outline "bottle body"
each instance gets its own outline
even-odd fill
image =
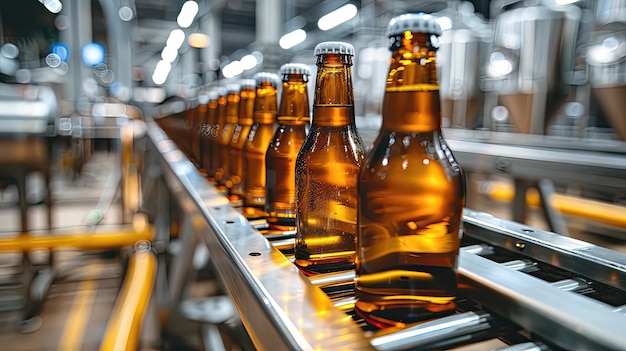
[[[212,164],[214,147],[213,146],[213,140],[216,135],[215,124],[217,123],[217,119],[218,97],[217,92],[211,92],[207,106],[207,110],[201,132],[201,136],[203,152],[202,159],[202,164],[209,178],[214,178],[214,170]]]
[[[359,175],[358,240],[359,254],[356,267],[355,294],[357,299],[355,311],[368,322],[379,327],[401,326],[454,312],[457,287],[456,272],[465,189],[461,170],[441,133],[440,102],[435,61],[435,51],[428,35],[402,31],[396,41],[404,44],[393,51],[387,86],[383,101],[383,122],[380,132],[366,158]]]
[[[266,210],[269,214],[268,222],[287,227],[295,227],[296,207],[296,193],[295,178],[296,158],[306,138],[306,124],[303,120],[298,122],[282,120],[279,117],[279,124],[268,148],[266,159],[266,175],[267,203]]]
[[[314,274],[332,271],[352,269],[354,265],[356,246],[356,231],[357,185],[359,170],[365,154],[365,146],[357,131],[355,123],[351,74],[350,69],[352,62],[353,48],[342,43],[332,43],[327,48],[323,42],[315,49],[318,54],[315,98],[313,108],[313,116],[309,133],[298,155],[296,163],[296,198],[297,202],[296,219],[295,264],[306,274]]]
[[[225,121],[218,138],[218,142],[220,146],[221,158],[221,163],[216,172],[215,179],[219,184],[226,184],[226,181],[229,177],[231,141],[239,118],[239,113],[240,95],[239,86],[231,85],[229,88],[229,92],[227,97],[226,114]]]
[[[201,170],[205,171],[203,162],[205,149],[204,140],[202,135],[204,126],[206,120],[206,116],[208,107],[208,97],[205,95],[201,95],[199,100],[200,104],[199,104],[195,121],[193,140],[195,153],[194,157],[195,157],[197,165]]]
[[[218,174],[221,178],[222,154],[222,145],[220,141],[220,137],[222,134],[222,130],[226,122],[227,94],[221,92],[217,100],[217,105],[216,109],[215,122],[212,126],[209,134],[209,138],[211,146],[210,168],[209,177],[213,177],[213,180],[217,180]]]
[[[266,154],[268,146],[275,132],[275,124],[259,123],[255,123],[251,128],[248,139],[245,144],[244,149],[244,167],[245,173],[244,177],[245,181],[244,188],[244,202],[246,206],[255,207],[264,209],[266,202]]]
[[[278,75],[265,72],[261,72],[254,75],[257,82],[256,97],[254,103],[254,121],[243,149],[244,167],[244,177],[243,181],[244,195],[244,205],[250,208],[258,209],[260,214],[267,215],[264,211],[266,203],[266,155],[268,147],[276,128],[276,120],[278,104],[277,101],[277,93]]]
[[[243,150],[253,124],[254,102],[256,94],[254,81],[248,83],[253,86],[243,86],[240,95],[240,103],[239,120],[234,130],[230,145],[230,158],[229,177],[226,184],[232,196],[239,198],[243,198],[243,183],[244,167]]]
[[[296,206],[296,195],[295,176],[296,160],[299,152],[306,138],[307,132],[307,126],[310,120],[310,109],[308,101],[308,93],[307,84],[310,71],[308,67],[300,64],[286,64],[281,67],[281,73],[283,77],[283,87],[277,120],[278,126],[268,148],[266,156],[266,187],[267,191],[266,212],[270,215],[267,219],[270,226],[282,230],[295,230]]]

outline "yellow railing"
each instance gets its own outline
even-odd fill
[[[23,252],[35,249],[45,249],[68,248],[87,250],[104,249],[115,248],[132,245],[138,241],[147,240],[152,240],[154,232],[153,227],[149,225],[144,217],[140,216],[135,216],[131,225],[120,228],[107,230],[100,230],[91,234],[85,234],[85,232],[78,232],[67,234],[53,234],[48,232],[40,236],[27,233],[23,233],[13,237],[4,237],[0,238],[0,252],[15,251],[19,251]]]
[[[617,204],[588,199],[568,194],[554,193],[549,197],[549,204],[555,209],[566,215],[576,216],[622,228],[626,228],[626,206]],[[494,199],[502,201],[512,201],[515,191],[513,186],[503,182],[490,182],[484,189],[485,194]],[[538,192],[534,189],[530,189],[527,194],[526,199],[527,206],[541,206],[541,201]]]
[[[149,250],[150,244],[145,242],[136,245],[136,251],[130,258],[127,272],[120,292],[110,318],[100,347],[100,351],[114,351],[137,350],[141,324],[152,293],[156,272],[156,256]]]

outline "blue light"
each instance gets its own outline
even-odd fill
[[[57,54],[60,58],[62,61],[67,62],[69,58],[69,47],[65,44],[61,42],[54,44],[51,49],[51,53]]]
[[[94,42],[85,44],[82,48],[81,53],[82,60],[85,65],[91,66],[95,66],[99,64],[104,63],[104,47],[100,44]]]

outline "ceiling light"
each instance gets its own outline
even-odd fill
[[[441,16],[443,17],[439,17],[435,20],[440,26],[442,31],[444,31],[448,30],[452,28],[452,21],[449,17],[445,16]]]
[[[177,50],[180,48],[185,39],[185,33],[180,29],[174,29],[170,34],[167,40],[166,45],[171,47]]]
[[[177,18],[177,22],[180,27],[185,28],[189,27],[192,23],[194,19],[198,12],[198,4],[194,1],[186,1],[183,5],[179,14]]]
[[[174,47],[169,46],[165,46],[161,52],[161,56],[163,60],[171,63],[176,60],[178,53],[177,49],[172,48]]]
[[[578,0],[555,0],[555,3],[558,5],[563,5],[572,4],[578,2]]]
[[[288,49],[297,45],[303,42],[306,38],[307,34],[303,29],[297,29],[293,31],[284,35],[280,38],[279,43],[280,47],[284,49]]]
[[[240,61],[233,61],[227,65],[222,69],[222,73],[225,78],[232,78],[242,73],[244,69],[243,70],[243,66]]]
[[[204,48],[209,46],[209,38],[207,35],[200,33],[193,33],[189,35],[188,39],[188,43],[191,47],[198,48]]]
[[[60,1],[58,0],[39,0],[39,2],[43,4],[51,13],[59,13],[62,9],[62,5]]]
[[[257,65],[257,59],[254,55],[250,54],[245,56],[240,60],[240,61],[244,70],[249,70],[253,68]]]
[[[166,80],[169,73],[171,69],[171,64],[166,61],[162,60],[157,62],[157,64],[153,73],[152,78],[153,82],[158,85],[164,84]]]
[[[325,31],[333,28],[343,23],[348,21],[353,18],[357,15],[357,7],[353,4],[347,4],[321,17],[318,21],[318,25],[319,29]]]

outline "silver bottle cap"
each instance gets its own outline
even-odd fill
[[[301,74],[309,76],[310,74],[310,70],[308,66],[303,64],[295,63],[289,63],[282,65],[280,69],[280,73],[281,75],[294,73],[295,74]]]
[[[241,87],[239,84],[235,84],[231,83],[232,84],[228,84],[226,88],[227,88],[228,93],[239,93],[241,89]]]
[[[226,87],[222,86],[218,86],[217,88],[216,86],[216,91],[218,95],[218,97],[221,96],[226,96],[228,93],[228,91]]]
[[[254,80],[258,83],[269,82],[275,87],[277,86],[280,80],[278,76],[276,74],[267,72],[259,72],[254,75]]]
[[[345,54],[353,56],[355,52],[354,47],[350,44],[345,42],[333,41],[324,42],[320,43],[315,47],[314,52],[316,56],[327,54]]]
[[[219,95],[219,94],[217,90],[209,90],[207,93],[208,101],[213,101],[218,99]]]
[[[253,79],[244,79],[240,81],[241,88],[242,90],[246,88],[255,88],[256,86],[256,81]]]
[[[441,35],[442,31],[440,26],[436,21],[436,17],[425,13],[407,13],[395,17],[391,19],[387,27],[387,36],[389,37],[402,34],[407,31],[439,35]]]

